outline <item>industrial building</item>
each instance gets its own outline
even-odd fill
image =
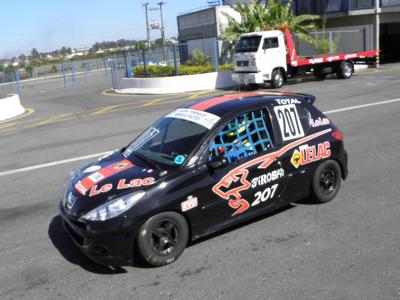
[[[381,49],[380,62],[400,61],[400,0],[293,0],[293,10],[297,15],[306,14],[317,14],[326,20],[326,31],[331,31],[337,37],[338,51],[353,51]],[[188,57],[193,49],[198,49],[211,58],[215,54],[214,43],[228,24],[228,20],[222,12],[228,13],[234,17],[239,18],[238,14],[230,6],[237,1],[226,0],[221,2],[217,1],[208,7],[181,14],[177,17],[179,41],[187,45],[181,53],[182,58]],[[220,52],[221,44],[217,44]]]

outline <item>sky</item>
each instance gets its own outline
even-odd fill
[[[57,49],[63,46],[75,48],[91,47],[94,43],[106,40],[129,39],[146,39],[145,14],[142,4],[148,1],[151,7],[158,7],[157,3],[161,0],[120,0],[116,1],[102,0],[0,0],[0,58],[10,58],[22,54],[29,55],[32,48],[37,48],[40,53]],[[177,36],[177,24],[176,17],[179,13],[207,5],[207,0],[164,0],[167,4],[163,7],[166,37]],[[149,11],[149,20],[159,20],[159,11]],[[152,39],[160,38],[160,30],[151,31]]]

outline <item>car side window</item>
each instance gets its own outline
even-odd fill
[[[279,46],[278,38],[277,37],[274,37],[270,38],[266,38],[264,39],[263,48],[264,50],[274,48],[278,48]]]
[[[259,109],[243,114],[232,119],[227,124],[217,135],[211,145],[209,159],[211,159],[216,156],[225,156],[229,162],[237,161],[257,154],[267,150],[273,147],[273,145],[269,115],[265,109]]]

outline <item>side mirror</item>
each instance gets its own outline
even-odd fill
[[[209,169],[218,169],[226,167],[228,165],[228,161],[226,157],[222,156],[215,156],[217,157],[213,157],[210,161],[209,160],[206,164]]]

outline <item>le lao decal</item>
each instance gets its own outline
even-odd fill
[[[128,160],[123,160],[116,163],[110,165],[106,167],[102,168],[86,177],[80,181],[75,184],[75,189],[84,196],[90,188],[91,189],[94,185],[99,183],[105,179],[119,172],[124,171],[133,167],[134,165]]]
[[[299,147],[299,150],[295,150],[292,155],[291,162],[294,167],[297,168],[301,165],[306,165],[313,162],[330,157],[331,153],[330,148],[330,142],[324,142],[317,145],[307,146],[309,145],[303,145]]]
[[[120,190],[132,188],[136,187],[147,186],[151,185],[155,183],[155,179],[152,177],[146,177],[148,178],[140,179],[133,179],[127,182],[126,179],[120,179],[117,185],[117,190]],[[89,193],[89,197],[95,196],[100,194],[102,193],[106,193],[113,189],[113,184],[109,183],[107,183],[99,187],[96,185],[92,186]]]

